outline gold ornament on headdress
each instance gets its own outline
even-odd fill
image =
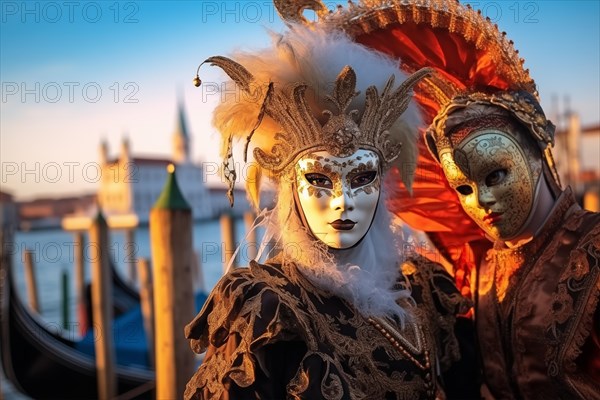
[[[501,92],[490,94],[476,92],[466,95],[458,96],[452,99],[452,101],[444,107],[436,117],[428,130],[428,134],[433,136],[436,141],[446,134],[446,122],[450,114],[455,111],[466,108],[470,105],[475,104],[488,104],[497,106],[507,111],[530,130],[536,141],[544,143],[544,145],[553,145],[555,126],[546,117],[536,100],[530,93],[524,92]]]
[[[296,83],[287,88],[279,88],[271,82],[264,97],[255,127],[246,138],[246,149],[265,114],[276,122],[281,130],[275,134],[274,143],[270,149],[254,148],[253,155],[259,165],[277,175],[283,174],[302,155],[308,152],[325,150],[337,157],[346,157],[352,154],[359,148],[371,149],[377,151],[381,158],[381,165],[384,170],[399,155],[402,144],[393,142],[388,130],[407,108],[411,100],[413,86],[432,71],[426,67],[409,76],[398,88],[394,89],[394,74],[389,78],[380,96],[375,86],[367,87],[364,112],[359,119],[359,110],[347,110],[354,98],[360,93],[356,91],[356,74],[350,66],[345,66],[339,74],[335,82],[333,92],[325,97],[332,105],[322,113],[328,117],[325,123],[321,124],[314,115],[306,98],[306,91],[309,86],[304,83]],[[226,57],[218,56],[209,58],[203,62],[218,66],[243,90],[248,93],[257,85],[252,74],[240,64]],[[235,179],[235,170],[227,171],[232,156],[230,135],[225,163],[225,176],[229,182],[229,200],[233,204],[233,186]],[[196,76],[193,82],[198,82],[200,77]]]
[[[447,122],[452,113],[463,110],[465,114],[462,118],[462,124],[475,119],[489,117],[489,111],[477,111],[476,105],[491,105],[507,112],[508,116],[523,125],[538,145],[548,166],[554,181],[560,186],[560,179],[556,169],[552,154],[550,149],[554,144],[555,125],[547,119],[536,98],[530,93],[523,91],[514,92],[500,92],[489,94],[477,92],[466,95],[454,97],[449,104],[443,107],[426,132],[426,142],[433,156],[437,158],[446,149],[453,149],[452,142],[449,137],[452,133],[452,129],[447,126]]]
[[[527,69],[523,68],[524,60],[513,46],[513,42],[506,37],[506,32],[501,32],[496,24],[469,5],[462,5],[456,0],[360,0],[355,2],[348,0],[348,6],[337,5],[336,10],[330,10],[322,0],[274,0],[274,4],[281,18],[288,23],[295,24],[299,23],[308,26],[317,26],[322,29],[340,30],[355,38],[380,30],[387,29],[395,25],[414,25],[459,35],[473,49],[484,52],[490,59],[495,69],[494,74],[500,82],[510,82],[512,90],[525,90],[537,96],[536,86]],[[442,105],[465,89],[437,74],[424,79],[425,84],[421,88],[427,96]],[[413,71],[425,65],[415,65],[410,61],[400,67],[406,71]],[[310,21],[302,14],[307,10],[314,11],[317,21]],[[422,36],[424,40],[432,34]]]

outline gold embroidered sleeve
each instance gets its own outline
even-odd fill
[[[244,396],[244,387],[253,392],[257,392],[257,377],[260,377],[260,385],[264,385],[271,371],[265,365],[271,365],[273,351],[265,353],[279,342],[298,341],[294,320],[289,308],[289,301],[283,301],[276,288],[286,285],[286,281],[281,277],[270,274],[262,266],[251,269],[238,269],[224,276],[211,293],[203,308],[193,321],[186,326],[185,333],[193,350],[198,353],[206,352],[204,361],[188,383],[185,394],[185,399],[218,398]],[[268,392],[285,389],[285,382],[283,388],[263,387]]]
[[[547,332],[565,332],[564,336],[570,338],[559,345],[553,346],[546,356],[549,363],[554,362],[562,356],[568,371],[585,371],[589,377],[595,382],[597,388],[600,383],[600,330],[600,213],[591,213],[582,210],[571,217],[564,227],[565,231],[573,232],[578,238],[577,246],[569,252],[567,265],[559,279],[558,288],[553,297],[552,312],[545,320]],[[553,241],[561,243],[567,240],[557,237]],[[568,332],[566,327],[571,325],[572,332]]]

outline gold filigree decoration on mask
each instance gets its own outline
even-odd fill
[[[310,196],[316,196],[318,199],[325,195],[329,197],[333,196],[338,197],[342,195],[344,188],[342,184],[342,178],[340,174],[332,169],[332,167],[343,168],[354,166],[356,167],[347,173],[344,182],[347,189],[355,195],[362,192],[369,194],[379,192],[380,182],[378,167],[376,163],[378,160],[376,153],[372,152],[368,152],[362,156],[358,156],[342,162],[321,155],[309,154],[304,156],[315,160],[307,162],[305,166],[295,163],[295,174],[297,178],[297,184],[300,191],[306,190]],[[377,175],[372,182],[355,189],[351,189],[351,181],[356,175],[366,171],[376,171]],[[304,176],[311,173],[318,173],[327,176],[332,182],[332,189],[324,188],[312,185]]]
[[[526,128],[522,132],[531,137],[541,151],[541,155],[547,166],[553,180],[560,187],[560,180],[551,151],[554,141],[555,126],[545,115],[534,95],[524,91],[502,92],[491,94],[477,92],[466,95],[455,96],[447,105],[443,107],[427,130],[426,135],[426,143],[433,156],[438,159],[442,153],[448,150],[452,151],[459,145],[452,140],[452,126],[447,126],[456,123],[456,113],[460,113],[461,123],[491,117],[491,113],[495,112],[490,107],[497,108],[498,118],[509,117]]]
[[[456,188],[466,184],[473,189],[472,193],[459,195],[459,199],[464,210],[483,230],[495,239],[512,237],[523,227],[532,210],[535,188],[541,173],[541,162],[526,151],[528,146],[520,146],[517,140],[511,134],[493,129],[485,129],[469,135],[459,143],[453,153],[454,162],[462,174],[448,173],[449,161],[443,167],[451,187]],[[501,181],[491,184],[486,183],[486,177],[491,173],[498,170],[505,170],[505,176]],[[491,226],[484,220],[489,212],[497,212],[502,214],[502,222]],[[487,204],[491,196],[494,200],[492,204]],[[483,196],[487,199],[485,203],[480,202]]]
[[[373,162],[374,161],[368,160],[370,161],[360,163],[357,167],[350,171],[347,175],[346,183],[349,188],[351,187],[351,180],[358,174],[367,171],[377,171],[377,168]],[[379,191],[380,184],[379,175],[379,174],[369,183],[363,186],[357,188],[353,190],[354,195],[363,192],[366,194],[371,194]]]
[[[337,197],[341,195],[341,179],[340,175],[332,170],[331,165],[326,162],[323,162],[323,157],[312,157],[316,160],[313,162],[308,162],[304,168],[297,163],[295,166],[295,170],[298,184],[299,191],[307,190],[309,195],[320,198],[324,195],[331,197],[332,195]],[[319,173],[327,176],[332,181],[333,187],[332,189],[314,186],[306,179],[305,175],[311,173]]]
[[[345,66],[340,72],[335,82],[333,92],[326,97],[332,107],[322,110],[327,119],[323,126],[317,119],[306,98],[307,84],[297,83],[287,90],[271,83],[267,91],[261,109],[261,118],[263,113],[275,121],[282,130],[275,135],[275,144],[269,149],[255,148],[253,153],[256,161],[259,165],[277,175],[283,174],[294,161],[307,152],[325,150],[337,157],[347,157],[360,148],[375,150],[380,156],[383,169],[398,157],[402,143],[395,143],[391,138],[388,130],[408,107],[412,97],[412,87],[431,72],[431,68],[424,68],[411,75],[394,90],[394,75],[391,75],[381,94],[375,86],[367,87],[365,95],[365,109],[359,118],[359,110],[347,110],[351,102],[357,95],[355,71],[349,66]],[[238,63],[226,57],[218,56],[209,58],[204,62],[221,67],[244,91],[249,92],[258,85],[251,73]],[[248,143],[252,137],[252,132],[247,138]]]

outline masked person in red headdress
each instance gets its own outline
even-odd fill
[[[555,170],[550,148],[553,143],[554,126],[546,118],[539,105],[536,87],[512,43],[491,21],[469,7],[453,0],[359,1],[329,13],[322,1],[277,1],[278,10],[288,20],[347,32],[354,40],[402,60],[400,69],[409,72],[425,67],[433,68],[436,72],[415,86],[416,99],[424,112],[425,121],[432,124],[426,137],[419,145],[420,150],[412,192],[405,190],[399,174],[389,174],[387,184],[395,194],[389,209],[417,229],[423,230],[452,265],[456,278],[463,280],[465,293],[472,292],[476,304],[475,317],[484,375],[490,396],[500,399],[525,398],[600,398],[600,214],[583,211],[576,203],[570,188],[562,189]],[[298,10],[309,7],[317,13],[318,21],[308,22]],[[436,163],[441,166],[444,175],[434,174]]]
[[[562,191],[549,148],[553,141],[554,126],[546,118],[534,96],[527,92],[500,92],[492,94],[474,93],[453,98],[434,121],[428,137],[433,153],[438,157],[450,186],[457,192],[463,209],[495,244],[478,268],[476,317],[478,333],[487,385],[496,398],[600,398],[600,214],[583,210],[576,202],[570,187]]]

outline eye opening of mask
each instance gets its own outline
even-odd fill
[[[485,181],[486,185],[489,186],[494,186],[499,184],[502,183],[508,174],[508,170],[503,168],[501,168],[493,171],[486,176]]]
[[[304,178],[313,186],[321,188],[333,189],[333,184],[331,179],[325,175],[318,173],[306,173],[305,175],[304,173]]]
[[[465,196],[469,195],[473,193],[473,189],[468,185],[461,185],[457,187],[456,188],[455,190],[462,195]]]
[[[361,187],[369,184],[373,182],[377,176],[377,171],[373,170],[369,171],[365,171],[358,173],[351,177],[350,181],[350,185],[353,189]]]

